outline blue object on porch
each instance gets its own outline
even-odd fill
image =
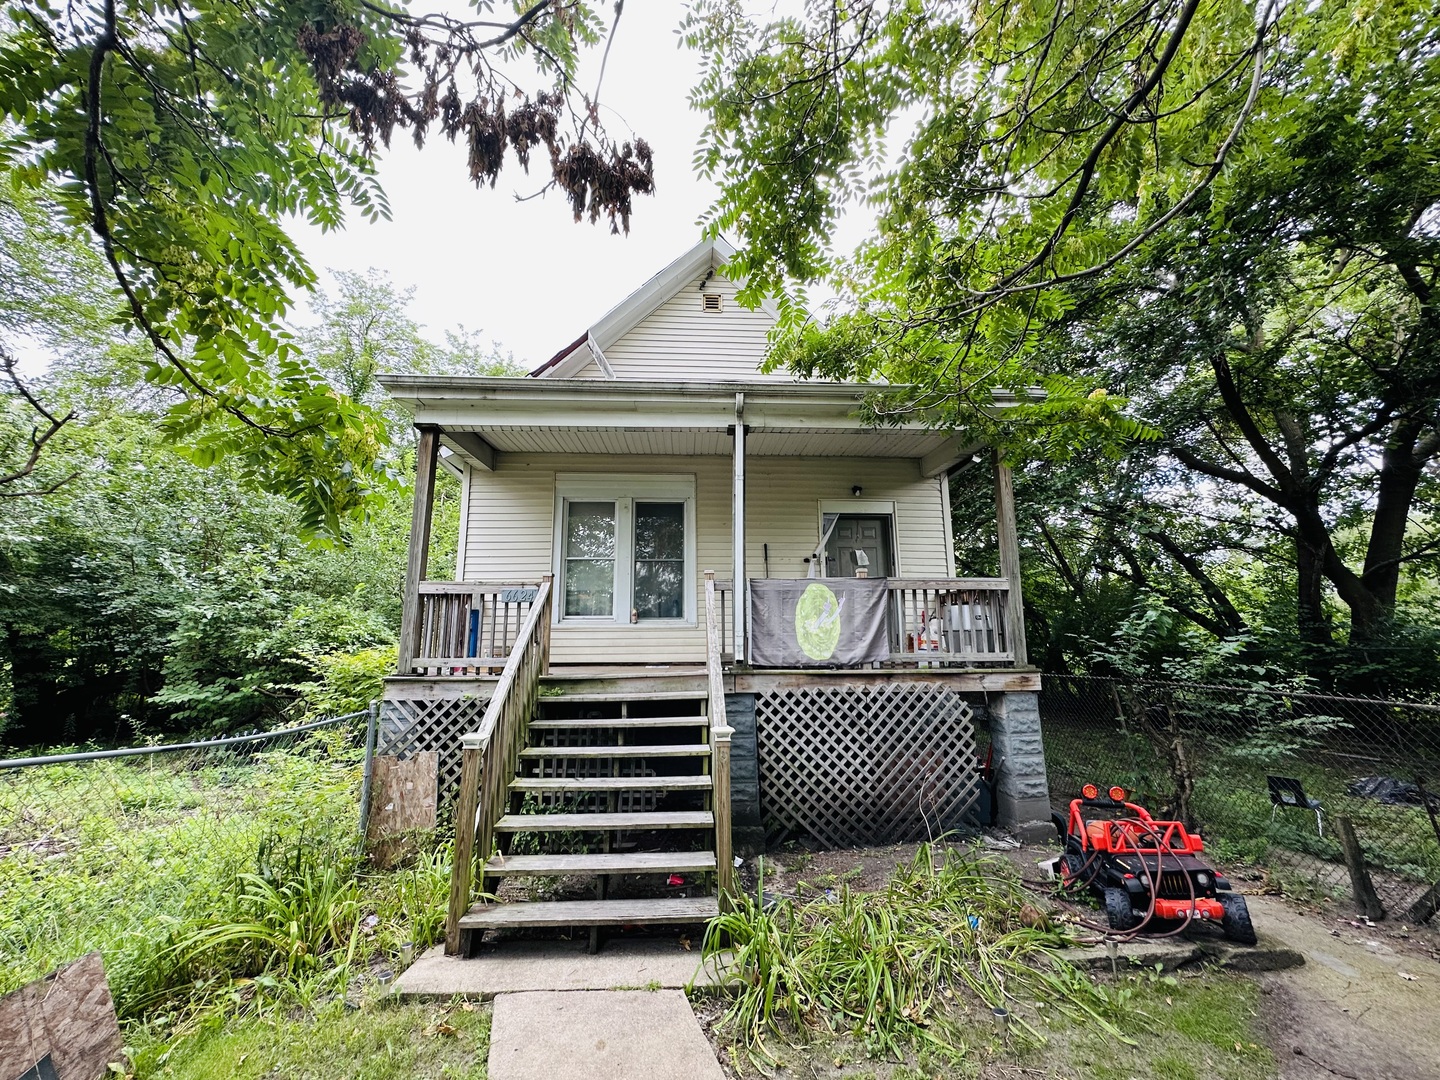
[[[477,609],[471,611],[469,617],[469,628],[466,657],[474,657],[479,655],[479,631],[481,612]]]

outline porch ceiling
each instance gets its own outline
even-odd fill
[[[726,427],[666,428],[576,426],[565,428],[448,424],[444,430],[474,432],[501,453],[545,453],[696,456],[730,456],[733,438]],[[752,424],[747,429],[746,453],[755,456],[864,457],[921,458],[945,446],[950,439],[941,433],[894,430],[818,429],[795,430],[762,428]]]
[[[732,429],[739,412],[746,426],[748,454],[756,456],[919,458],[926,475],[934,475],[982,448],[926,426],[923,416],[897,426],[869,427],[859,416],[864,395],[885,387],[828,383],[657,382],[637,380],[588,380],[380,376],[388,392],[414,409],[416,425],[433,425],[455,436],[456,449],[468,454],[459,435],[467,435],[483,458],[494,453],[567,453],[632,455],[729,456],[733,451]],[[1015,394],[995,393],[995,410],[1004,410],[1016,402]]]

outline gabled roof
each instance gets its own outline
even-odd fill
[[[649,279],[643,285],[548,360],[529,373],[531,377],[560,378],[572,376],[592,360],[604,368],[603,352],[687,286],[709,271],[723,268],[735,254],[735,249],[722,238],[702,240]],[[778,319],[778,312],[773,302],[762,301],[761,307]]]

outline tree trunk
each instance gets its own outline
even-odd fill
[[[1323,603],[1326,579],[1323,571],[1324,555],[1312,545],[1313,538],[1309,538],[1297,531],[1295,539],[1297,574],[1297,630],[1300,640],[1307,645],[1328,646],[1333,644],[1331,628]]]
[[[1398,425],[1382,454],[1376,503],[1361,581],[1365,589],[1375,601],[1372,609],[1352,610],[1351,641],[1357,643],[1372,640],[1394,611],[1405,536],[1417,488],[1422,475],[1424,455],[1415,454],[1420,423],[1407,420]]]

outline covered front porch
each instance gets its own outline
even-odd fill
[[[888,649],[865,666],[932,671],[1028,671],[1010,470],[987,449],[916,424],[870,427],[856,416],[866,388],[833,385],[609,383],[582,380],[386,379],[388,390],[415,409],[418,433],[416,491],[397,676],[435,678],[484,676],[502,668],[542,577],[555,581],[552,663],[557,670],[702,666],[707,658],[699,614],[703,574],[714,571],[725,665],[742,672],[758,666],[751,652],[751,594],[755,581],[867,577],[885,580]],[[948,480],[956,469],[990,476],[1000,576],[957,576]],[[456,580],[426,580],[435,474],[442,464],[461,473],[464,489]]]

